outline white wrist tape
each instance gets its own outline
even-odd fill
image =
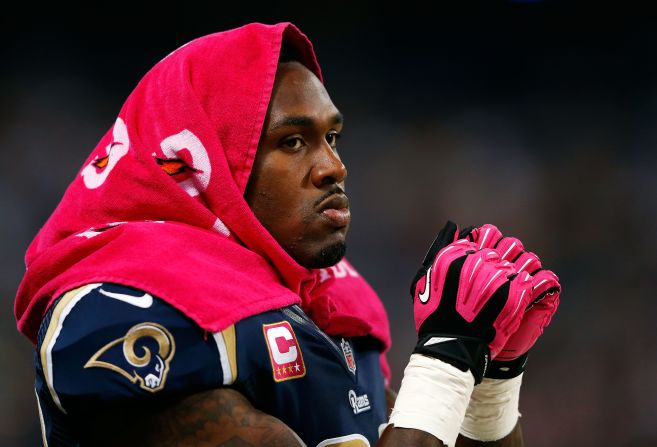
[[[400,389],[389,421],[396,427],[417,429],[430,433],[439,439],[448,447],[454,446],[457,437],[474,387],[474,377],[470,371],[464,372],[451,365],[440,360],[418,354],[412,354],[405,370]]]
[[[461,429],[461,434],[471,439],[481,441],[493,441],[501,439],[510,434],[516,425],[520,414],[518,409],[520,389],[522,380],[522,374],[512,379],[495,379],[485,378],[473,391]]]

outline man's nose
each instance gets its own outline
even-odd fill
[[[311,173],[311,179],[314,185],[318,187],[328,184],[341,183],[346,179],[348,172],[344,164],[341,160],[335,149],[325,142],[316,150],[316,158]]]

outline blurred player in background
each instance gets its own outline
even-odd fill
[[[518,408],[520,386],[528,352],[557,308],[560,291],[559,279],[515,238],[505,237],[492,225],[461,229],[449,221],[435,238],[411,286],[418,339],[397,396],[388,386],[390,379],[385,353],[391,346],[387,316],[377,295],[344,256],[351,213],[344,185],[348,173],[337,151],[344,118],[327,93],[310,41],[293,24],[255,24],[199,38],[176,50],[150,70],[127,99],[114,124],[88,158],[58,206],[30,246],[26,256],[28,268],[14,304],[19,329],[36,344],[37,396],[45,445],[259,445],[378,446],[401,445],[522,445]]]

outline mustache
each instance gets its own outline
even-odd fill
[[[319,206],[323,201],[327,199],[333,195],[340,194],[347,196],[346,195],[344,191],[341,187],[336,185],[330,190],[326,193],[321,196],[314,204],[314,206]]]

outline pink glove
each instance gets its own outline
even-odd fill
[[[517,274],[512,263],[501,259],[497,251],[489,248],[479,249],[476,244],[465,239],[458,239],[458,229],[454,223],[448,222],[441,231],[429,250],[411,286],[411,294],[414,299],[414,316],[419,339],[414,352],[436,358],[451,364],[464,371],[470,370],[474,375],[476,383],[480,382],[489,363],[490,357],[498,355],[509,339],[519,328],[523,310],[529,306],[531,298],[531,276],[526,272]]]
[[[519,327],[511,336],[494,359],[486,377],[497,378],[509,378],[518,375],[523,371],[527,358],[527,353],[550,322],[558,306],[561,289],[559,278],[551,271],[542,268],[541,261],[535,253],[525,251],[522,241],[512,237],[503,237],[502,233],[495,226],[487,224],[473,230],[467,235],[467,239],[472,242],[480,249],[487,248],[495,249],[504,261],[512,262],[515,270],[519,273],[525,272],[531,274],[531,300],[526,308]]]

